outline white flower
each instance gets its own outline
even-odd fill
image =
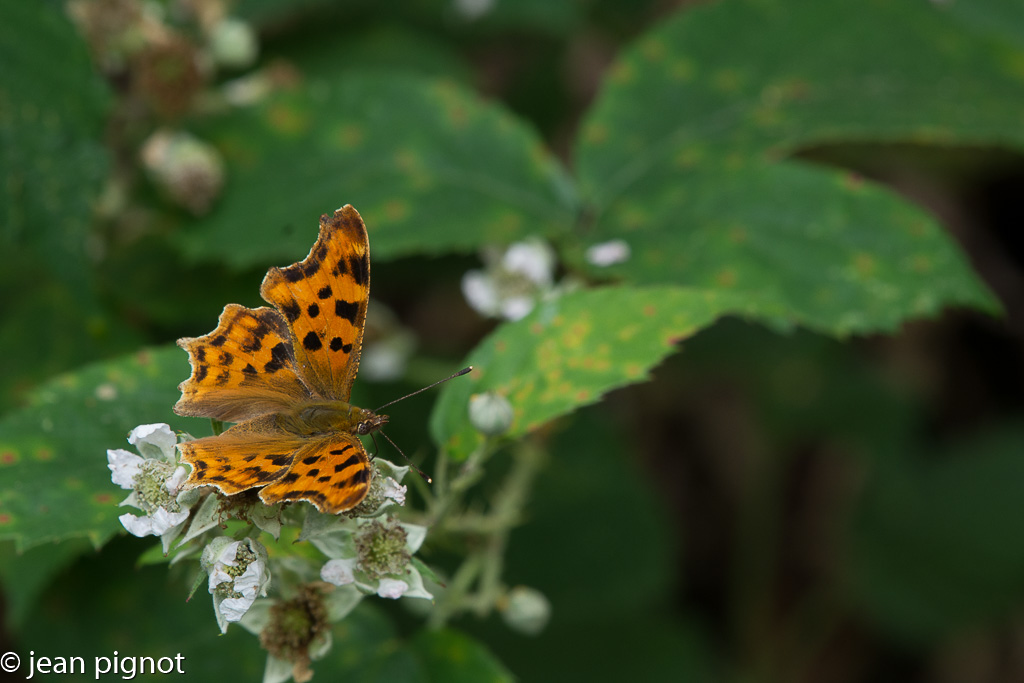
[[[462,281],[462,290],[470,306],[484,315],[512,320],[520,319],[532,311],[537,301],[552,292],[556,256],[549,244],[537,239],[531,239],[511,245],[504,253],[492,251],[484,252],[484,259],[488,264],[485,271],[473,270],[466,273]]]
[[[496,3],[496,0],[454,0],[454,6],[457,12],[463,16],[466,20],[471,21],[478,19],[491,11]]]
[[[424,587],[422,575],[411,557],[422,545],[426,535],[426,527],[399,523],[391,518],[385,522],[360,518],[357,530],[337,529],[325,535],[311,538],[313,544],[330,558],[320,570],[321,580],[338,586],[353,585],[364,593],[394,599],[405,596],[429,599],[433,597]]]
[[[405,502],[405,498],[407,491],[407,487],[398,483],[399,482],[390,477],[386,477],[381,485],[381,492],[384,498],[392,500],[399,506],[403,506]]]
[[[507,432],[514,420],[514,410],[507,398],[495,392],[486,392],[479,394],[475,394],[470,397],[468,412],[471,424],[479,431],[488,436],[496,436]]]
[[[253,604],[258,596],[265,595],[270,581],[270,575],[266,567],[267,557],[265,548],[257,541],[247,538],[237,542],[224,536],[211,541],[204,551],[201,562],[209,575],[208,588],[213,597],[216,616],[222,632],[226,631],[227,623],[239,621]]]
[[[549,287],[553,281],[553,272],[555,264],[555,255],[551,247],[541,240],[528,240],[511,245],[505,253],[501,264],[507,272],[521,274],[540,287]]]
[[[176,437],[167,424],[144,424],[133,429],[128,438],[129,442],[137,448],[141,456],[122,449],[107,450],[108,465],[113,483],[132,492],[121,504],[136,507],[145,512],[145,517],[128,513],[120,516],[119,520],[128,532],[139,537],[150,535],[160,536],[166,553],[174,539],[181,531],[198,494],[192,491],[182,491],[188,475],[187,468],[177,464]]]
[[[586,250],[585,255],[586,260],[593,265],[600,267],[605,267],[626,261],[631,257],[631,250],[628,243],[620,239],[617,239],[593,245]]]

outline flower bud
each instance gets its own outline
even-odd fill
[[[501,606],[501,615],[508,626],[514,630],[527,635],[538,635],[546,626],[550,618],[551,606],[547,598],[540,592],[535,589],[523,586],[517,586],[509,591]]]
[[[155,185],[175,203],[197,216],[207,212],[220,193],[224,180],[224,164],[218,151],[211,145],[187,133],[161,130],[151,135],[142,147],[141,154],[143,164]]]
[[[514,419],[513,409],[509,401],[503,396],[493,391],[480,394],[475,394],[470,398],[469,409],[470,423],[480,432],[488,436],[496,436],[504,433],[509,429]]]
[[[215,62],[218,66],[230,69],[242,69],[254,64],[258,54],[258,46],[256,37],[251,27],[246,22],[236,18],[225,18],[216,24],[213,28],[209,38],[209,48]]]

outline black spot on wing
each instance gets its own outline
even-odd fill
[[[357,285],[364,286],[369,282],[369,263],[367,255],[364,253],[360,255],[353,255],[349,257],[348,263],[351,274]]]
[[[290,350],[284,342],[280,342],[271,349],[271,360],[266,363],[264,367],[265,372],[269,373],[273,373],[281,369],[285,364],[291,360]]]
[[[291,301],[282,305],[281,309],[288,321],[293,323],[301,314],[301,308],[295,301]]]
[[[319,336],[315,332],[311,331],[306,334],[302,342],[304,348],[309,351],[316,351],[323,347]]]
[[[317,294],[318,298],[322,300],[327,299],[331,297],[333,293],[331,287],[328,285],[320,289]]]
[[[320,313],[320,309],[317,303],[311,303],[307,308],[307,313],[310,318],[317,318]]]
[[[335,314],[339,317],[346,320],[353,325],[355,325],[359,310],[359,304],[355,302],[351,302],[337,298],[335,301]]]
[[[356,465],[360,463],[360,459],[357,455],[353,455],[343,462],[343,463],[335,465],[334,469],[335,473],[339,473],[349,467]]]
[[[347,353],[351,352],[352,348],[352,344],[345,344],[340,337],[333,337],[330,343],[330,349],[335,352],[340,351]]]

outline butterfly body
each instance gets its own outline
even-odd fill
[[[328,514],[346,511],[361,502],[369,488],[371,469],[368,456],[358,437],[380,428],[389,418],[348,403],[358,367],[369,292],[369,247],[364,223],[355,209],[349,205],[321,217],[319,236],[306,259],[285,268],[270,268],[259,291],[271,306],[252,309],[235,304],[226,305],[213,332],[200,338],[182,338],[177,343],[189,353],[192,375],[179,386],[183,394],[174,408],[176,413],[237,423],[221,434],[181,443],[182,459],[193,467],[187,486],[214,486],[229,495],[257,488],[264,503],[306,500]]]
[[[288,411],[275,415],[275,422],[283,430],[299,435],[310,436],[334,432],[345,432],[362,435],[366,435],[382,427],[388,420],[388,415],[378,415],[372,410],[364,409],[342,401],[311,401],[298,404]]]

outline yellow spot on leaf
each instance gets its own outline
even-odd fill
[[[607,127],[599,123],[591,123],[585,126],[583,133],[584,139],[591,144],[600,144],[605,142],[608,138],[608,131]]]
[[[620,61],[612,67],[608,77],[609,81],[618,84],[627,84],[633,81],[635,77],[635,72],[632,64],[624,61]]]
[[[300,135],[308,129],[309,122],[308,115],[292,106],[278,102],[268,108],[266,115],[267,122],[274,131],[292,137]]]
[[[405,172],[412,172],[419,169],[420,164],[418,156],[412,150],[400,150],[395,153],[394,160],[397,168]]]
[[[661,61],[665,57],[666,49],[664,44],[661,40],[654,38],[643,41],[640,47],[641,53],[649,60],[653,62]]]
[[[671,78],[676,81],[685,82],[691,81],[696,72],[696,68],[694,64],[691,60],[684,58],[676,58],[670,62],[668,71]]]
[[[44,447],[38,447],[33,454],[33,455],[36,460],[43,461],[48,461],[52,460],[53,456],[53,452],[51,449]]]
[[[634,231],[645,227],[650,219],[649,211],[641,205],[636,203],[624,203],[619,210],[619,218],[624,230]],[[678,198],[678,194],[674,194],[674,197]]]
[[[736,69],[728,68],[723,68],[715,71],[712,75],[711,81],[715,88],[723,92],[732,94],[738,92],[746,80],[743,74]]]
[[[0,466],[12,465],[18,462],[20,458],[17,452],[12,449],[4,448],[6,449],[0,450]]]
[[[721,287],[734,287],[737,283],[738,277],[736,271],[731,268],[727,268],[718,272],[718,273],[715,277],[716,284]]]
[[[351,123],[347,123],[336,128],[332,137],[334,141],[340,148],[348,150],[357,147],[362,143],[365,136],[363,128],[361,126]]]
[[[626,376],[631,379],[635,379],[640,378],[643,374],[643,367],[636,363],[629,363],[624,368]]]
[[[877,270],[877,261],[872,255],[864,252],[860,252],[855,255],[853,261],[853,267],[858,276],[862,278],[868,278],[873,276]]]
[[[399,199],[391,199],[386,202],[384,209],[384,213],[389,220],[397,222],[404,220],[409,217],[410,211],[408,203]]]
[[[676,153],[673,160],[676,167],[685,169],[694,167],[704,159],[704,152],[703,148],[692,146],[687,146],[680,150]]]
[[[934,268],[934,263],[930,256],[923,254],[917,254],[912,257],[910,264],[911,269],[915,272],[920,273],[926,273],[931,272]]]

